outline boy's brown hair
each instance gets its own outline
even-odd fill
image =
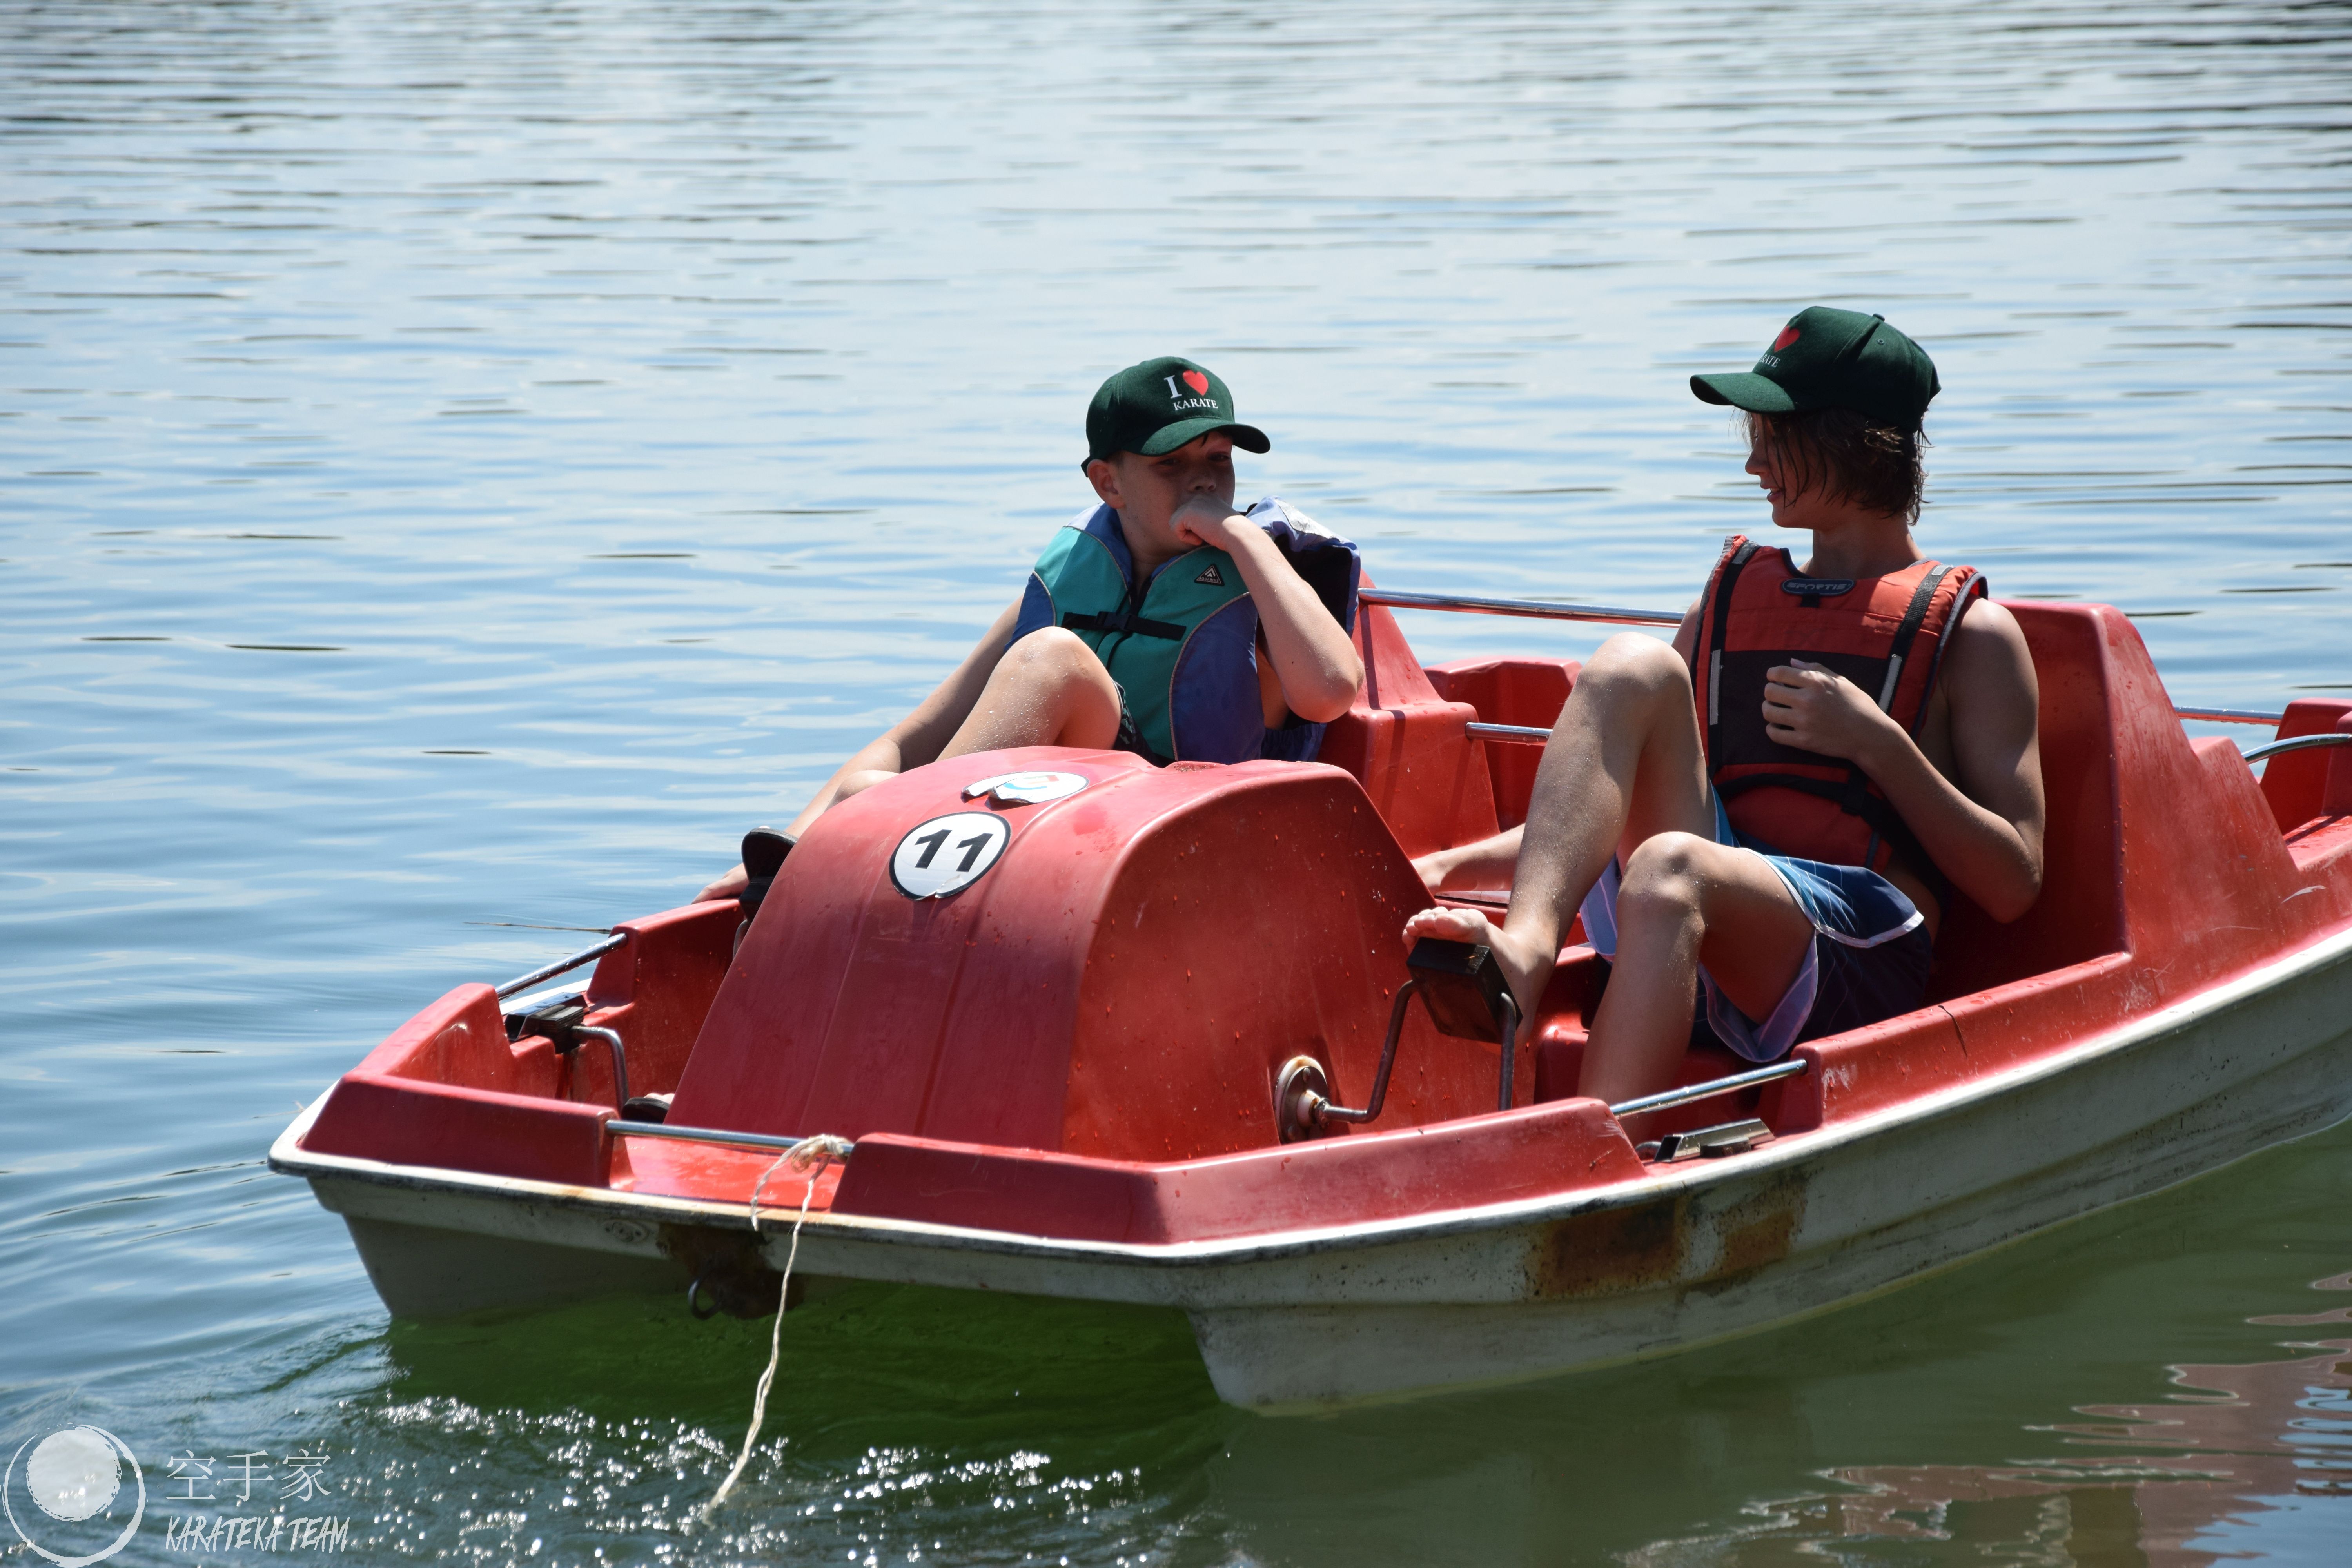
[[[1924,500],[1923,451],[1927,443],[1923,431],[1884,423],[1848,408],[1826,407],[1794,413],[1743,412],[1741,424],[1751,445],[1766,447],[1780,459],[1791,494],[1802,494],[1822,487],[1827,495],[1916,523]]]

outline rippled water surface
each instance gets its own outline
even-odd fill
[[[13,1006],[0,1034],[0,1435],[9,1447],[77,1421],[118,1433],[147,1467],[152,1521],[121,1562],[247,1561],[299,1551],[174,1552],[159,1523],[215,1459],[207,1518],[273,1509],[303,1454],[365,1560],[1301,1563],[1396,1562],[2341,1563],[2352,1533],[2351,1133],[2338,1131],[1858,1308],[1669,1363],[1309,1420],[1267,1421],[1216,1404],[1179,1316],[860,1288],[790,1318],[770,1442],[719,1525],[693,1521],[740,1432],[766,1331],[638,1300],[433,1328],[387,1322],[338,1221],[260,1163],[270,1136],[393,1025],[450,984],[522,970],[615,920],[680,901],[967,647],[1055,522],[1079,503],[1082,408],[1108,370],[1162,351],[1207,360],[1276,444],[1244,473],[1359,540],[1387,585],[1680,603],[1726,531],[1763,522],[1724,416],[1688,396],[1690,370],[1742,368],[1790,310],[1816,299],[1883,311],[1929,346],[1944,374],[1923,542],[2017,595],[2107,599],[2134,613],[2177,697],[2260,708],[2351,686],[2352,16],[2336,6],[830,4],[0,4],[0,963]],[[1586,633],[1430,616],[1408,626],[1423,655],[1591,645]]]

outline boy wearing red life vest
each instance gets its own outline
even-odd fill
[[[1153,762],[1312,758],[1326,723],[1348,710],[1363,673],[1349,637],[1360,574],[1354,547],[1272,497],[1237,511],[1233,450],[1268,451],[1271,444],[1259,429],[1238,422],[1226,384],[1195,363],[1171,355],[1133,365],[1107,379],[1088,406],[1086,472],[1098,500],[1056,533],[1017,598],[1001,613],[961,665],[905,719],[858,752],[833,775],[781,836],[762,830],[745,842],[747,857],[765,851],[769,876],[800,832],[836,801],[914,766],[969,753],[1034,745],[1131,750]],[[701,891],[701,900],[743,897],[750,879],[741,865]]]
[[[1798,552],[1733,537],[1671,646],[1638,634],[1612,637],[1584,668],[1545,748],[1524,828],[1418,863],[1433,892],[1512,879],[1510,909],[1499,930],[1475,911],[1433,908],[1412,917],[1405,932],[1490,946],[1530,1021],[1570,917],[1580,910],[1589,939],[1614,965],[1584,1054],[1579,1093],[1613,1102],[1671,1087],[1699,1005],[1717,1037],[1749,1060],[1770,1062],[1800,1042],[1907,1012],[1922,1003],[1936,935],[1954,888],[2001,921],[2021,916],[2040,892],[2044,821],[2034,671],[2021,631],[1973,570],[1926,560],[1909,534],[1920,507],[1922,417],[1939,384],[1926,352],[1879,317],[1815,306],[1791,319],[1750,373],[1692,376],[1697,397],[1745,410],[1749,459],[1777,526],[1811,534]]]

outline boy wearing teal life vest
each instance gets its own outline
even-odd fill
[[[1359,573],[1354,547],[1271,497],[1237,511],[1233,450],[1269,451],[1265,434],[1239,421],[1223,380],[1185,358],[1165,357],[1133,365],[1106,380],[1088,408],[1086,474],[1098,499],[1049,542],[1020,595],[1001,613],[962,663],[906,718],[845,763],[784,831],[791,840],[836,801],[916,765],[973,752],[1035,745],[1130,750],[1154,762],[1311,758],[1326,724],[1349,710],[1363,672],[1350,639]],[[703,899],[739,897],[747,883],[741,866],[703,890]]]

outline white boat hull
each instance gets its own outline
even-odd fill
[[[1730,1158],[1655,1167],[1644,1178],[1600,1191],[1322,1230],[1171,1246],[1087,1243],[835,1215],[810,1215],[796,1267],[802,1274],[1172,1306],[1187,1310],[1219,1395],[1236,1405],[1278,1410],[1517,1379],[1685,1348],[1826,1310],[2352,1117],[2352,934],[2335,937],[2046,1060]],[[280,1138],[272,1164],[309,1178],[323,1205],[345,1216],[379,1290],[397,1312],[426,1315],[628,1288],[684,1286],[689,1259],[753,1244],[740,1206],[311,1155],[298,1148],[308,1115]],[[757,1243],[759,1261],[780,1270],[799,1190],[786,1179],[772,1185]]]

